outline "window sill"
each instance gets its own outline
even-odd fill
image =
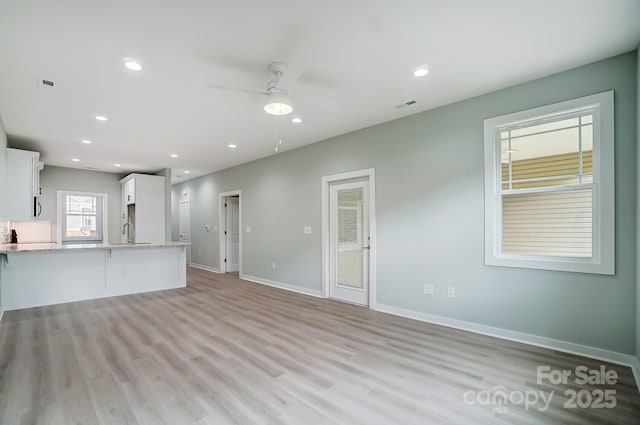
[[[502,255],[503,256],[485,256],[485,265],[490,266],[521,268],[540,270],[570,272],[609,275],[615,275],[615,266],[612,262],[608,263],[591,258],[559,257],[557,258]]]

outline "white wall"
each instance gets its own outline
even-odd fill
[[[49,220],[52,225],[52,233],[51,240],[56,242],[57,234],[56,224],[58,215],[57,196],[57,190],[102,193],[106,193],[108,197],[108,243],[120,243],[120,221],[119,216],[121,212],[121,186],[119,182],[123,175],[120,174],[47,166],[46,165],[40,176],[40,181],[42,192],[40,199],[42,206],[42,213],[38,220]]]
[[[8,231],[4,218],[6,217],[6,185],[7,175],[6,177],[7,138],[1,117],[0,118],[0,243],[2,243],[4,237]],[[0,283],[1,285],[4,266],[0,264]],[[0,294],[0,317],[3,311],[1,293]]]
[[[172,190],[171,181],[171,168],[160,170],[156,175],[165,177],[165,236],[167,241],[172,241],[172,211],[171,194]]]
[[[7,178],[6,174],[7,170],[7,166],[6,162],[7,156],[7,136],[3,124],[1,116],[0,118],[0,220],[3,220],[6,216],[6,182]]]

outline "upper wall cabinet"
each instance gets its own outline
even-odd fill
[[[126,205],[134,204],[135,202],[135,194],[136,184],[135,186],[136,181],[135,178],[131,178],[133,179],[127,181],[123,184],[124,194],[124,200]]]
[[[120,181],[122,186],[122,193],[121,238],[122,242],[145,243],[165,243],[165,177],[133,173],[129,175]]]
[[[15,221],[25,221],[32,220],[40,215],[41,211],[41,207],[38,198],[40,195],[40,182],[39,175],[45,164],[39,161],[39,153],[28,151],[8,148],[7,151],[7,182],[6,191],[7,219]]]

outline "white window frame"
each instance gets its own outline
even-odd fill
[[[106,243],[108,239],[108,195],[105,193],[100,193],[73,191],[57,191],[57,241],[59,244],[88,243]],[[70,195],[73,196],[83,196],[102,197],[102,207],[100,212],[102,228],[101,236],[100,240],[94,237],[75,237],[71,239],[64,238],[63,231],[64,226],[63,221],[66,216],[66,207],[64,201],[65,197]]]
[[[615,223],[614,140],[614,91],[610,91],[484,120],[485,200],[485,265],[613,275],[615,271]],[[499,129],[508,126],[544,119],[563,114],[587,110],[595,108],[593,124],[593,225],[593,255],[589,258],[550,256],[525,254],[509,254],[501,252],[502,230],[502,196],[499,190],[501,182],[501,147]]]

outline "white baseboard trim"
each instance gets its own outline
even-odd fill
[[[377,311],[425,322],[508,340],[559,351],[630,367],[635,373],[638,365],[638,359],[634,356],[598,348],[520,332],[503,329],[445,317],[381,304],[377,304]],[[637,383],[639,377],[635,375]]]
[[[191,263],[186,265],[189,266],[200,269],[213,272],[216,273],[220,273],[220,270],[217,268],[212,267],[198,264],[196,263]]]
[[[240,278],[241,279],[256,283],[265,285],[298,293],[315,297],[321,298],[325,298],[320,290],[315,290],[297,286],[275,281],[265,279],[257,277],[245,275],[241,275]]]
[[[0,307],[0,323],[3,317],[4,313],[4,311],[5,311],[3,306],[1,304]]]
[[[420,321],[512,341],[554,350],[630,367],[633,373],[638,390],[640,391],[640,360],[634,356],[590,346],[504,329],[445,317],[377,303],[372,310]],[[240,279],[319,298],[326,298],[320,290],[314,290],[284,283],[242,274]],[[218,269],[192,264],[191,266],[219,273]]]

